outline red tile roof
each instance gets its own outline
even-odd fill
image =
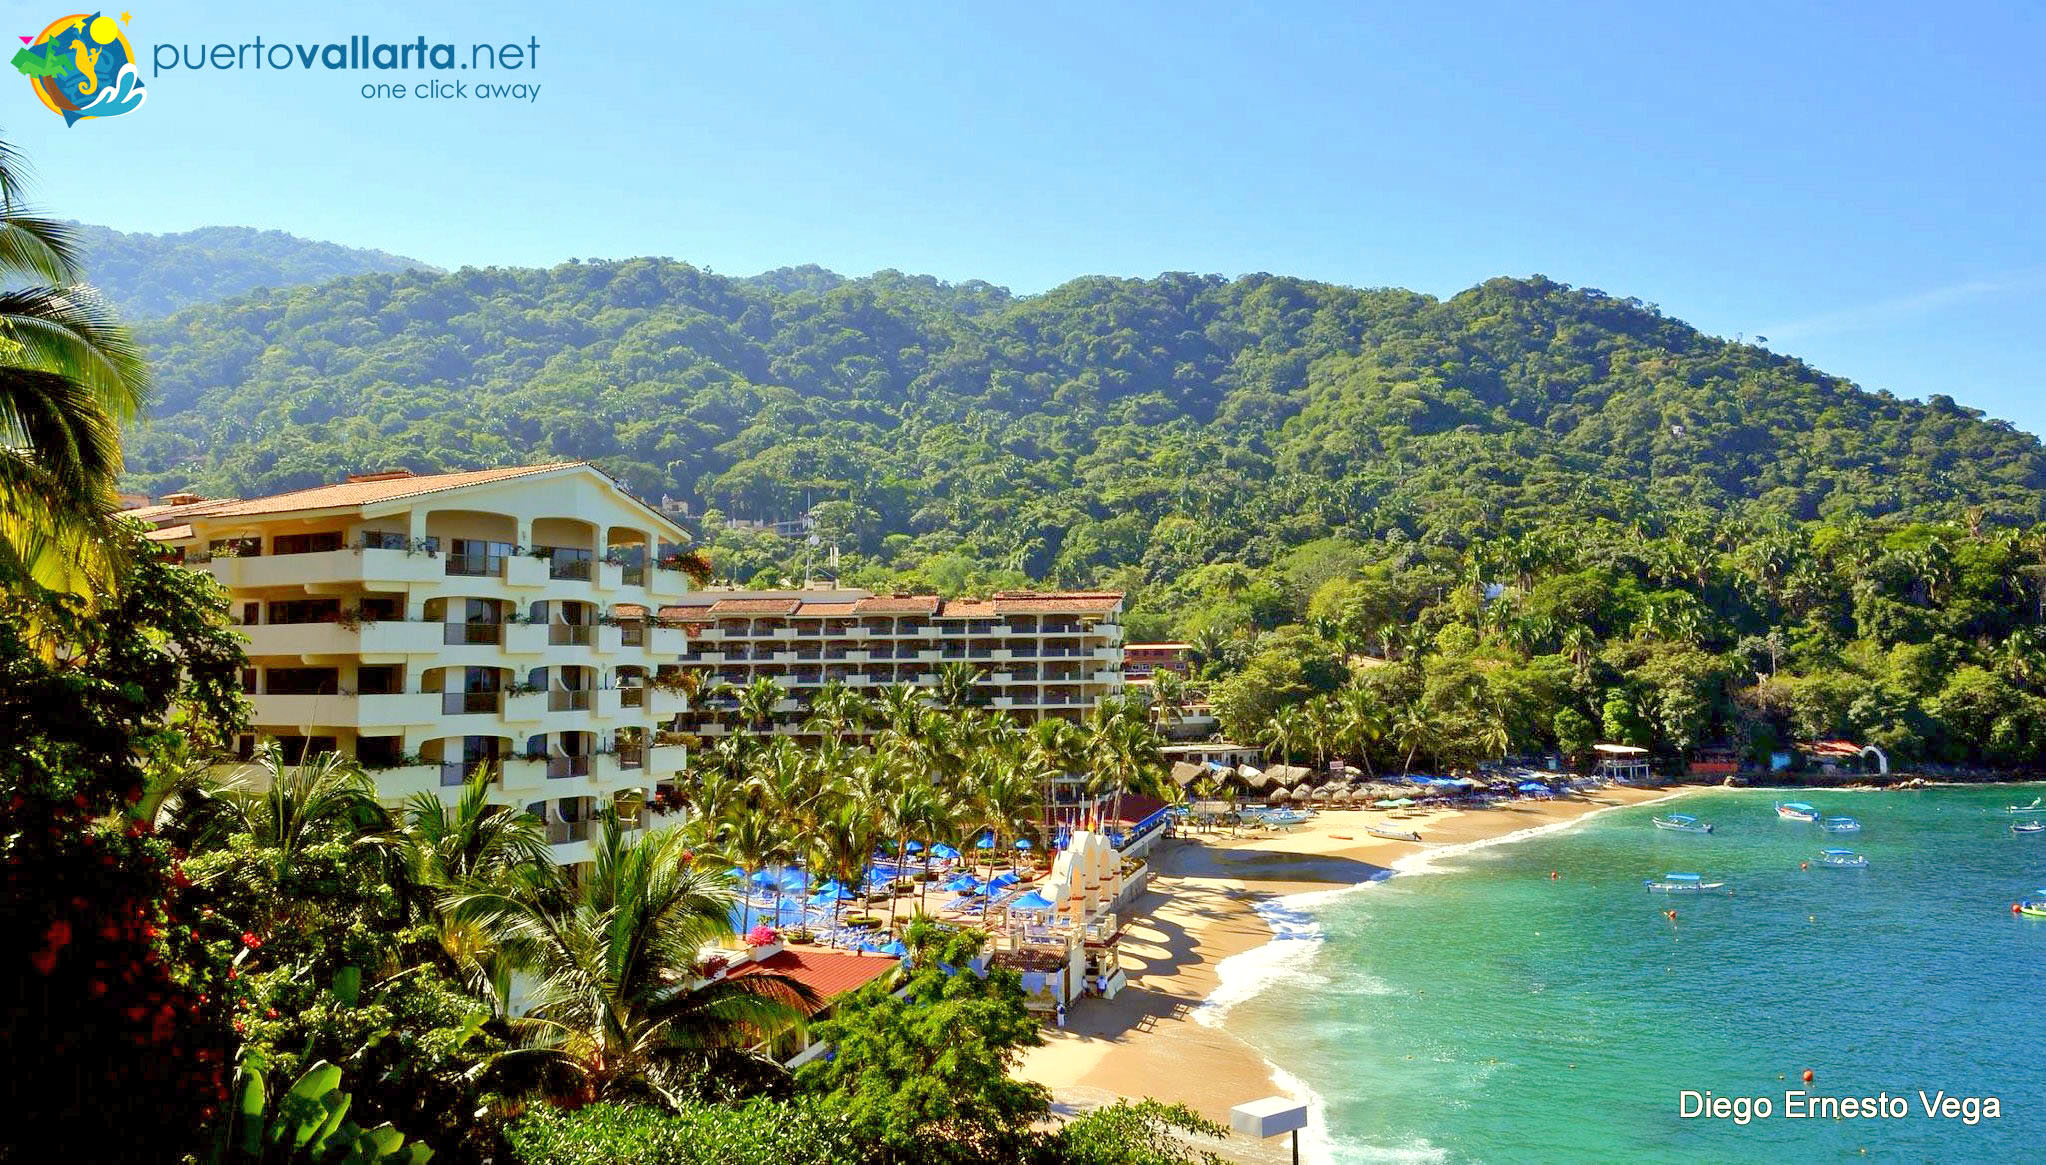
[[[127,516],[155,522],[175,518],[252,516],[290,512],[363,506],[566,469],[584,464],[580,462],[556,462],[537,465],[429,475],[379,476],[374,480],[344,482],[251,499],[217,499],[176,506],[153,506],[127,511]]]
[[[801,604],[796,598],[781,599],[721,599],[710,606],[709,613],[714,616],[733,615],[792,615]]]
[[[795,613],[800,616],[811,617],[849,617],[856,613],[858,605],[854,600],[843,601],[803,601]]]
[[[940,599],[934,595],[892,595],[888,596],[875,596],[860,600],[857,605],[859,614],[906,614],[933,615],[940,606]]]
[[[838,997],[858,989],[892,972],[901,961],[893,956],[856,954],[822,949],[789,947],[765,959],[745,964],[731,972],[731,978],[768,971],[783,975],[809,988],[819,1002],[808,1011],[819,1011]]]

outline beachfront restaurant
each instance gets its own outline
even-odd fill
[[[1593,774],[1601,779],[1624,785],[1652,783],[1653,777],[1647,748],[1610,743],[1597,743],[1593,747],[1599,759]]]

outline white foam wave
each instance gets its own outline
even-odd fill
[[[1333,1136],[1327,1128],[1325,1099],[1302,1080],[1267,1059],[1266,1063],[1275,1084],[1281,1093],[1308,1106],[1308,1123],[1300,1135],[1301,1161],[1317,1165],[1333,1165],[1338,1162],[1383,1162],[1417,1165],[1447,1160],[1447,1152],[1420,1137],[1402,1146],[1378,1146]]]

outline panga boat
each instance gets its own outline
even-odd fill
[[[1820,818],[1820,814],[1813,806],[1800,802],[1776,803],[1776,811],[1781,819],[1808,822],[1817,822]]]
[[[1699,873],[1667,873],[1660,879],[1644,879],[1644,884],[1650,891],[1669,893],[1698,893],[1719,890],[1725,886],[1724,882],[1706,882]]]
[[[1386,839],[1417,842],[1422,840],[1419,834],[1413,831],[1403,831],[1384,826],[1375,826],[1367,826],[1367,832],[1373,836]]]
[[[1822,865],[1834,868],[1864,868],[1869,864],[1866,857],[1854,851],[1845,849],[1828,849],[1820,852],[1819,859]]]
[[[2013,912],[2024,916],[2038,918],[2046,918],[2046,900],[2034,899],[2027,899],[2013,905]],[[2041,889],[2033,892],[2046,898],[2046,889]]]
[[[2029,835],[2046,833],[2046,825],[2038,821],[2033,821],[2026,823],[2015,823],[2010,826],[2011,832],[2016,835]]]
[[[1698,820],[1695,816],[1687,814],[1672,814],[1653,818],[1653,825],[1659,829],[1683,832],[1709,834],[1713,831],[1713,825]]]
[[[1856,818],[1845,816],[1837,816],[1823,819],[1820,824],[1823,831],[1830,833],[1858,833],[1863,828]]]
[[[2004,807],[2007,813],[2027,813],[2046,812],[2046,805],[2042,805],[2042,798],[2036,798],[2028,805],[2022,806],[2012,805]]]

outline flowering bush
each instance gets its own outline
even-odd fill
[[[764,946],[771,945],[777,941],[778,934],[771,926],[760,924],[755,926],[745,935],[745,940],[749,946]]]

